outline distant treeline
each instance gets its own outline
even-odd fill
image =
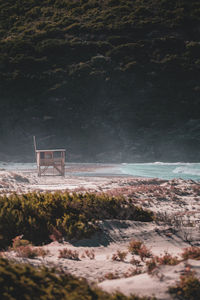
[[[200,95],[200,2],[196,0],[137,0],[133,1],[117,0],[61,0],[28,0],[0,0],[0,88],[1,106],[0,115],[2,132],[0,134],[2,139],[7,143],[8,131],[11,139],[17,136],[18,148],[32,133],[51,134],[57,136],[56,143],[70,143],[72,150],[78,154],[82,148],[82,154],[99,160],[106,159],[106,153],[112,156],[115,149],[119,149],[131,158],[139,154],[144,156],[147,150],[143,140],[152,147],[148,151],[150,156],[159,159],[167,145],[184,148],[183,158],[193,159],[188,153],[198,148],[200,142],[198,136],[199,127],[195,122],[199,119]],[[94,145],[85,146],[91,139]],[[120,160],[119,150],[115,160]],[[166,155],[170,153],[168,148]]]

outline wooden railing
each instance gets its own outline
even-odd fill
[[[64,159],[62,158],[52,158],[48,159],[46,158],[44,159],[40,159],[40,165],[43,166],[53,166],[55,164],[64,164]]]

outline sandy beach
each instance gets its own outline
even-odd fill
[[[137,205],[154,212],[156,220],[148,223],[144,222],[125,220],[107,220],[101,221],[101,231],[90,238],[77,241],[65,241],[61,242],[55,241],[41,247],[49,252],[45,257],[38,257],[34,259],[30,259],[17,256],[15,251],[4,251],[3,256],[21,262],[27,262],[35,266],[42,265],[59,268],[76,276],[86,278],[103,289],[110,292],[118,290],[127,295],[134,294],[150,296],[154,295],[159,299],[172,299],[166,290],[175,283],[188,265],[196,272],[196,276],[200,277],[200,262],[196,260],[186,260],[174,265],[160,265],[153,274],[147,272],[147,264],[137,255],[131,255],[127,248],[132,239],[141,241],[155,256],[161,256],[167,253],[180,259],[184,248],[193,246],[200,247],[200,184],[192,180],[186,180],[178,179],[168,180],[140,178],[112,174],[112,165],[103,166],[74,164],[67,168],[65,177],[51,176],[38,177],[35,169],[13,170],[0,169],[0,195],[13,193],[41,192],[49,191],[53,192],[57,190],[81,193],[89,192],[96,193],[107,193],[114,196],[122,195]],[[59,252],[65,248],[78,252],[79,260],[72,260],[64,258],[59,258]],[[113,256],[118,251],[127,252],[124,260],[114,260]],[[93,257],[86,253],[94,253]],[[88,176],[78,176],[84,173]]]

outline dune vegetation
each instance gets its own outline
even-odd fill
[[[124,219],[148,222],[153,221],[153,213],[132,204],[132,202],[121,197],[111,197],[104,194],[100,195],[90,194],[81,194],[59,193],[61,192],[51,193],[46,192],[42,194],[36,193],[32,193],[20,195],[15,194],[8,196],[0,196],[0,225],[2,238],[0,241],[3,247],[11,245],[12,241],[16,236],[23,235],[23,239],[27,240],[35,244],[40,244],[54,240],[71,240],[85,238],[90,236],[101,229],[98,225],[100,220],[113,219]]]
[[[76,300],[76,299],[85,300],[152,300],[156,298],[131,296],[127,297],[119,293],[109,294],[97,288],[89,286],[86,280],[77,278],[61,271],[50,270],[46,268],[39,268],[37,269],[29,265],[17,264],[8,261],[4,259],[0,258],[0,282],[1,300],[12,299],[22,300],[27,299],[57,299]]]

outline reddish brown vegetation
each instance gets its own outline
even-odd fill
[[[142,261],[144,261],[145,258],[149,258],[152,257],[152,254],[150,250],[144,245],[143,244],[139,250],[139,255]]]
[[[158,264],[161,265],[177,265],[180,261],[176,256],[172,256],[172,255],[166,252],[165,253],[165,254],[161,256],[157,256],[155,257]]]
[[[106,273],[104,277],[101,279],[99,280],[102,281],[106,279],[109,280],[121,278],[120,277],[118,273],[119,272],[112,273],[114,272],[109,272],[107,273]]]
[[[120,275],[117,271],[115,272],[110,272],[106,273],[103,277],[99,279],[99,281],[108,280],[110,280],[122,278],[127,278],[133,276],[138,275],[142,273],[142,270],[140,268],[136,267],[137,268],[129,268],[127,271]]]
[[[125,252],[118,250],[116,254],[115,252],[112,256],[112,260],[115,261],[124,261],[127,255],[127,252]]]
[[[123,277],[127,278],[133,276],[138,275],[142,273],[142,270],[140,268],[136,267],[137,268],[129,268],[128,271],[123,274]]]
[[[130,197],[133,202],[141,202],[141,199],[147,201],[154,198],[155,200],[162,201],[167,201],[171,200],[176,201],[178,198],[178,196],[187,195],[185,194],[189,195],[193,192],[186,188],[185,187],[183,191],[178,188],[174,187],[173,185],[159,186],[160,182],[158,180],[158,183],[152,182],[153,183],[147,181],[147,183],[137,184],[131,186],[131,185],[124,186],[116,189],[111,190],[107,193],[114,196],[123,195],[126,197]]]
[[[141,241],[137,240],[134,240],[130,241],[130,242],[128,246],[128,249],[131,254],[134,254],[139,255],[139,251],[141,248],[143,244]]]
[[[19,257],[28,258],[34,258],[40,256],[41,256],[44,258],[49,252],[49,251],[42,248],[37,248],[32,246],[32,245],[28,240],[24,240],[22,239],[23,235],[22,235],[15,237],[13,240],[12,248],[9,249],[15,251],[17,256]]]
[[[18,235],[20,236],[16,236],[13,240],[12,238],[12,249],[15,249],[21,246],[29,246],[32,244],[27,240],[22,239],[23,235]]]
[[[154,271],[157,266],[157,263],[155,257],[153,257],[153,258],[146,262],[147,271],[150,275],[153,271],[153,269]]]
[[[126,197],[131,199],[134,203],[141,203],[145,205],[149,202],[154,200],[159,201],[177,201],[180,197],[185,196],[194,195],[200,195],[200,188],[198,184],[192,184],[184,186],[182,183],[176,180],[172,180],[167,183],[165,181],[157,179],[152,179],[150,180],[136,180],[128,182],[122,184],[123,186],[119,188],[110,190],[108,193],[115,196],[122,195]],[[166,183],[164,186],[160,184]]]
[[[63,236],[61,232],[56,228],[53,226],[52,227],[51,232],[52,232],[50,236],[49,237],[53,242],[56,241],[61,242],[63,238]]]
[[[200,196],[200,185],[199,184],[195,184],[193,187],[193,192],[198,196]]]
[[[59,256],[57,257],[62,258],[73,260],[79,260],[79,254],[76,250],[72,250],[67,248],[63,248],[65,249],[59,250]]]
[[[133,256],[130,261],[130,263],[136,266],[139,266],[141,262],[142,261],[135,259]]]
[[[151,251],[143,244],[144,243],[138,240],[133,240],[129,242],[128,249],[131,254],[135,254],[140,256],[140,257],[143,262],[145,258],[149,258],[153,256],[152,255]]]
[[[177,265],[180,261],[176,256],[172,256],[172,255],[166,252],[164,253],[166,254],[159,256],[152,256],[152,258],[150,260],[146,261],[147,272],[151,274],[159,265]]]
[[[38,256],[38,250],[30,246],[20,246],[16,248],[15,251],[17,256],[19,257],[28,258],[32,259]]]
[[[94,249],[88,250],[89,249],[85,250],[84,254],[83,255],[84,258],[85,256],[92,260],[95,259],[95,253]]]
[[[182,254],[181,255],[184,260],[189,259],[191,259],[200,260],[200,249],[199,247],[195,247],[193,246],[191,247],[185,248]]]

